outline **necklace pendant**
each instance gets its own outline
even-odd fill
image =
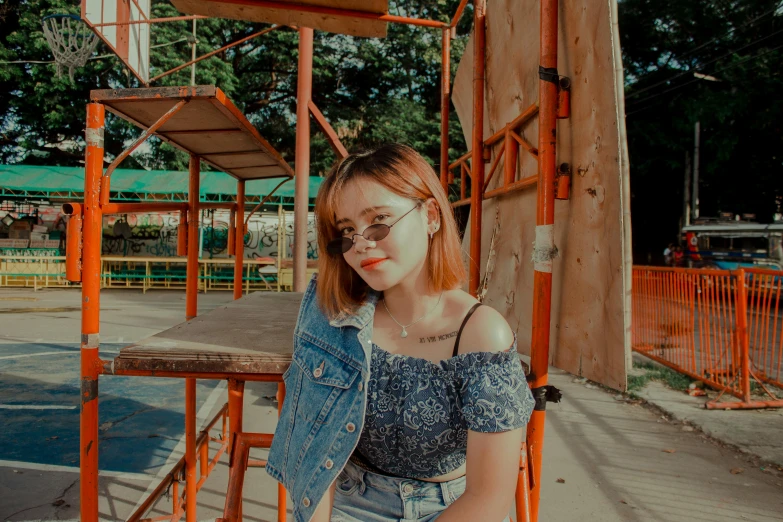
[[[404,326],[403,328],[400,335],[402,338],[406,338],[408,335],[407,331],[406,330]]]

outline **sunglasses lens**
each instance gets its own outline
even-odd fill
[[[331,241],[327,244],[327,252],[334,255],[339,255],[343,254],[349,250],[352,245],[352,241],[348,238],[338,238]]]
[[[372,241],[379,241],[383,239],[389,235],[390,227],[384,224],[377,224],[368,227],[364,232],[364,236],[367,240]]]

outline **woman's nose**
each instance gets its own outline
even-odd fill
[[[377,242],[368,240],[361,235],[357,234],[354,238],[354,243],[353,247],[357,253],[362,253],[369,249],[375,248]]]

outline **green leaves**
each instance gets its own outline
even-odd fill
[[[403,141],[415,147],[434,163],[439,161],[440,89],[440,30],[390,23],[387,39],[370,39],[315,32],[313,73],[313,99],[340,136],[348,151],[392,141]],[[41,31],[41,16],[53,13],[78,13],[78,6],[69,0],[8,0],[0,25],[0,60],[25,63],[0,63],[0,161],[7,163],[21,162],[55,165],[79,165],[83,160],[83,136],[85,107],[92,89],[140,86],[115,56],[92,59],[76,72],[73,85],[66,76],[57,80],[53,62],[53,58]],[[290,163],[294,163],[298,33],[290,28],[281,28],[205,59],[196,65],[196,84],[216,84],[229,96]],[[192,21],[155,24],[151,32],[151,78],[190,60],[192,49],[186,39],[192,32]],[[197,20],[198,57],[263,29],[270,25],[222,19]],[[186,155],[154,139],[147,148],[133,154],[123,166],[168,169],[186,168]],[[455,11],[459,0],[390,2],[390,13],[447,21]],[[106,149],[108,159],[117,155],[140,131],[114,117],[107,116]],[[312,122],[311,175],[326,174],[335,157],[316,125]],[[471,25],[468,11],[459,27],[459,36],[452,43],[453,74],[459,61]],[[452,160],[466,150],[455,113],[451,116]],[[157,81],[153,85],[190,85],[190,66]],[[166,0],[153,0],[152,17],[177,16],[181,14]],[[110,54],[106,46],[100,43],[95,56]]]
[[[783,166],[779,152],[783,144],[780,122],[783,114],[779,93],[783,84],[780,73],[783,44],[783,23],[778,0],[762,0],[685,2],[670,0],[622,0],[619,4],[621,40],[626,78],[626,116],[630,161],[635,255],[645,263],[649,252],[656,253],[678,236],[682,214],[683,186],[686,152],[694,153],[694,123],[701,123],[700,174],[700,216],[717,216],[718,212],[755,213],[761,222],[770,222],[783,194]]]

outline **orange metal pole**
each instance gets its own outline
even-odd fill
[[[188,100],[181,100],[144,131],[140,137],[136,139],[133,143],[114,159],[103,174],[103,178],[101,181],[100,194],[101,204],[108,205],[110,198],[110,182],[111,176],[115,169],[137,148],[151,136],[161,127],[175,115],[179,112],[182,107],[190,101]]]
[[[442,31],[442,67],[441,90],[441,147],[440,170],[440,181],[445,192],[448,193],[449,149],[449,139],[448,135],[449,125],[450,91],[450,52],[451,28],[444,28]]]
[[[310,154],[310,125],[308,104],[312,97],[313,29],[302,27],[299,31],[299,50],[297,96],[297,112],[295,166],[294,231],[293,258],[293,292],[304,292],[307,283],[306,278],[307,249]]]
[[[100,296],[102,217],[99,201],[100,182],[103,169],[105,108],[102,104],[90,103],[87,107],[84,207],[83,236],[81,344],[81,358],[80,473],[80,520],[86,522],[97,522],[99,493],[98,482],[98,401]]]
[[[481,247],[481,237],[483,202],[484,172],[483,144],[485,69],[485,45],[486,27],[485,22],[486,0],[475,0],[474,5],[474,52],[473,75],[473,108],[471,198],[471,221],[470,225],[471,235],[469,256],[470,260],[469,271],[469,293],[477,297],[480,277]]]
[[[554,246],[554,181],[556,169],[556,115],[558,100],[557,77],[552,75],[557,66],[558,0],[540,0],[540,65],[548,74],[540,74],[539,87],[539,175],[536,226],[536,237],[534,275],[531,357],[532,388],[536,399],[536,405],[527,429],[527,442],[531,449],[531,456],[534,481],[530,496],[532,521],[538,521],[545,421],[546,392],[549,358],[552,280],[552,261],[551,256]]]
[[[230,433],[229,446],[231,449],[231,458],[232,462],[238,456],[236,452],[238,443],[237,434],[242,432],[243,426],[243,405],[245,381],[229,378],[228,383],[229,428]],[[242,502],[241,493],[242,489],[240,484],[239,491],[239,497],[237,503],[238,516],[237,520],[242,521]],[[244,459],[248,458],[245,454]]]
[[[185,211],[189,208],[187,203],[109,203],[101,205],[102,214],[105,215],[146,212],[170,212]]]
[[[512,138],[511,131],[507,126],[504,137],[505,143],[504,179],[503,185],[506,186],[513,184],[516,178],[517,165],[519,149],[519,144]]]
[[[338,159],[344,159],[348,154],[347,150],[340,141],[339,137],[318,107],[310,99],[308,102],[308,108],[316,122],[321,129],[331,147]]]
[[[192,155],[189,164],[189,176],[188,231],[186,277],[186,320],[191,320],[197,316],[198,305],[197,301],[199,264],[198,265],[199,227],[200,221],[199,217],[200,171],[200,160],[198,156]]]
[[[737,334],[739,342],[741,371],[741,392],[744,403],[751,403],[750,390],[749,343],[748,326],[747,297],[744,270],[740,269],[736,273],[737,303],[736,308],[737,312]]]
[[[196,379],[192,378],[186,378],[186,397],[185,420],[186,430],[185,469],[186,488],[185,499],[186,504],[185,513],[187,522],[194,522],[197,520],[196,515],[197,503],[196,452]]]
[[[244,250],[244,239],[246,227],[244,222],[245,204],[245,180],[238,180],[237,185],[237,214],[235,218],[236,225],[234,255],[235,255],[234,273],[233,294],[234,299],[238,299],[242,297],[243,291],[243,272]]]
[[[468,1],[469,0],[461,0],[455,13],[450,24],[450,27],[456,27],[456,26],[460,20],[464,10]]]

